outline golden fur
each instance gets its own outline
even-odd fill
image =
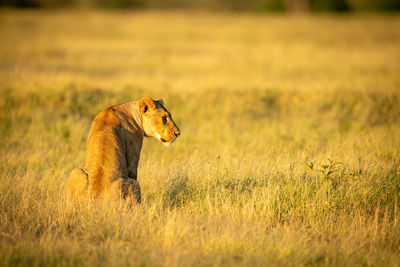
[[[167,146],[171,145],[180,134],[179,130],[175,123],[172,119],[170,113],[164,108],[162,100],[155,101],[147,97],[138,100],[110,107],[104,110],[97,115],[93,121],[87,142],[87,152],[84,168],[77,168],[73,170],[69,178],[66,188],[68,196],[76,196],[88,194],[93,197],[98,198],[133,197],[139,204],[141,200],[140,186],[137,180],[137,170],[142,143],[144,136],[152,136],[158,139]]]

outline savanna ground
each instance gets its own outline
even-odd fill
[[[308,16],[150,12],[25,11],[3,10],[0,14],[0,213],[0,265],[167,266],[274,265],[400,266],[400,17],[396,15]],[[109,105],[137,99],[143,96],[162,97],[183,132],[172,148],[166,148],[154,139],[145,139],[139,169],[139,181],[142,187],[143,204],[131,210],[122,202],[97,204],[85,201],[73,204],[64,199],[63,188],[72,169],[83,165],[87,135],[94,115]]]

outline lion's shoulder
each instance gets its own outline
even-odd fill
[[[95,126],[96,130],[102,130],[106,128],[113,128],[118,127],[121,125],[121,121],[120,117],[118,113],[114,107],[110,107],[105,109],[96,115],[93,121],[93,125]]]

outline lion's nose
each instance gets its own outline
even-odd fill
[[[177,138],[180,134],[180,131],[178,131],[174,133]]]

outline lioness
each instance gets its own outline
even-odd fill
[[[77,168],[72,171],[66,186],[67,194],[72,197],[85,194],[98,198],[110,197],[113,198],[120,197],[125,198],[131,195],[139,204],[141,201],[140,185],[137,181],[137,172],[139,157],[144,136],[148,137],[152,136],[161,141],[164,145],[169,146],[173,143],[180,134],[180,131],[169,113],[166,109],[162,100],[155,101],[150,98],[146,97],[138,101],[134,101],[110,107],[102,111],[94,118],[88,138],[86,157],[84,168]]]

